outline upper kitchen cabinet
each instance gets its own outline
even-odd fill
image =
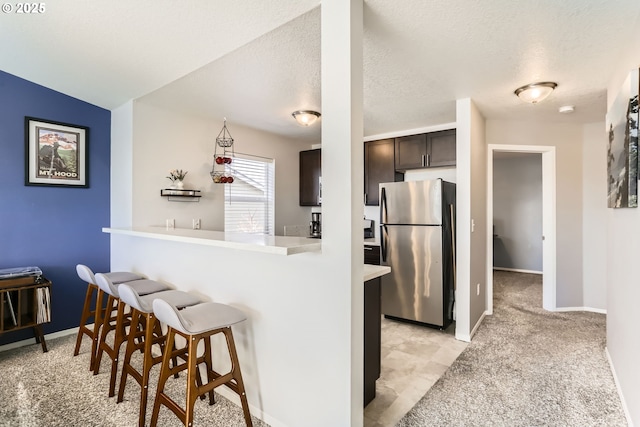
[[[456,133],[455,128],[451,130],[440,131],[426,134],[428,151],[429,156],[428,167],[456,166]]]
[[[395,169],[401,171],[413,169],[448,166],[455,166],[456,162],[456,130],[448,130],[395,138]]]
[[[386,140],[369,141],[364,143],[364,197],[365,205],[372,206],[377,206],[379,203],[379,184],[387,182],[403,181],[403,174],[396,172],[395,168],[394,153],[394,139],[384,139]]]
[[[321,149],[313,149],[299,152],[299,206],[321,206]]]
[[[396,138],[395,139],[395,170],[401,170],[421,168],[426,167],[427,161],[427,149],[426,134],[419,134]]]

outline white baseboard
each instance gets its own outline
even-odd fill
[[[561,312],[582,311],[593,312],[603,314],[607,314],[607,312],[605,309],[601,309],[589,307],[555,307],[557,308],[556,309],[552,311]]]
[[[629,411],[616,374],[615,368],[610,355],[607,347],[605,347],[605,352],[614,380],[616,387],[626,419],[629,427],[635,427]]]
[[[272,417],[265,413],[260,409],[250,403],[249,404],[251,415],[261,420],[267,424],[272,427],[288,427],[280,421]],[[242,407],[238,394],[229,389],[225,387],[216,388],[216,393],[218,393],[229,400],[233,403],[240,408]]]
[[[22,347],[29,345],[33,345],[35,342],[35,337],[7,344],[0,346],[0,352]],[[53,339],[73,334],[77,334],[79,327],[69,329],[60,331],[44,335],[45,341],[48,339]]]
[[[486,315],[487,315],[487,311],[484,311],[477,323],[475,325],[470,334],[471,339],[475,334],[477,331],[477,330],[483,321]]]
[[[493,270],[504,271],[534,274],[542,275],[544,273],[541,271],[530,270],[520,269],[508,268],[498,267],[493,267]]]
[[[485,317],[485,316],[489,314],[486,310],[481,316],[480,318],[471,331],[469,335],[463,334],[459,334],[456,332],[455,338],[460,341],[467,342],[471,342],[472,337],[474,336],[477,330],[483,321]]]

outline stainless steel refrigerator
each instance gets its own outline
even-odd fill
[[[444,329],[453,321],[455,266],[455,207],[456,189],[455,184],[438,179],[425,181],[384,183],[380,184],[380,219],[381,265],[391,266],[391,273],[382,277],[382,313],[387,317],[402,319],[418,322]]]

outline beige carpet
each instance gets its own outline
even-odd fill
[[[396,426],[403,427],[432,426],[623,426],[627,425],[605,353],[605,315],[587,312],[547,312],[542,309],[542,295],[541,276],[537,275],[496,271],[494,275],[494,315],[486,317],[470,344],[443,376]]]
[[[32,345],[0,353],[0,427],[88,427],[92,426],[109,427],[124,427],[137,426],[138,418],[140,389],[136,381],[129,378],[125,390],[124,402],[117,404],[115,397],[108,398],[110,360],[103,358],[100,374],[94,377],[88,369],[90,341],[85,337],[80,355],[72,357],[75,340],[75,335],[46,341],[49,353],[42,353],[40,345]],[[208,400],[196,402],[194,426],[210,426],[229,427],[245,425],[241,408],[216,393],[216,404],[208,406]],[[183,406],[186,387],[184,372],[178,380],[170,379],[166,388],[171,397]],[[162,406],[157,426],[181,426],[179,419],[168,409]],[[157,364],[152,371],[147,417],[147,426],[150,420],[159,369]],[[254,427],[265,427],[266,424],[253,417]],[[135,357],[141,362],[140,353],[135,353]]]

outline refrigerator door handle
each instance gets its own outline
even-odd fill
[[[385,187],[381,187],[380,204],[380,223],[382,224],[386,224],[387,222],[387,204]]]
[[[385,244],[388,235],[387,230],[387,226],[383,224],[382,226],[381,224],[381,239],[380,237],[381,250],[382,262],[386,264],[387,254],[387,249],[388,245]]]

